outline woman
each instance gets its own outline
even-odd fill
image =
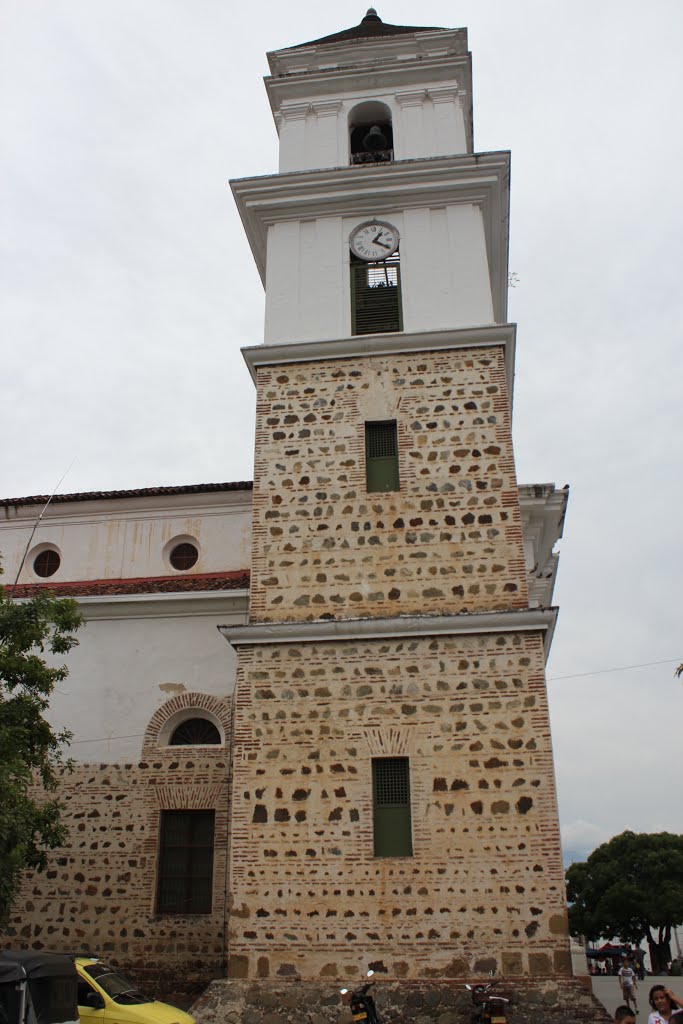
[[[649,1002],[653,1010],[648,1019],[648,1024],[664,1024],[674,1017],[674,1021],[683,1020],[683,1017],[678,1017],[678,1011],[683,1010],[683,1001],[673,994],[671,989],[659,984],[652,987],[649,994]]]

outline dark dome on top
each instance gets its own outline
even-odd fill
[[[300,47],[339,42],[347,40],[362,39],[368,39],[427,31],[441,31],[439,27],[417,26],[401,26],[384,23],[372,6],[358,25],[336,33],[300,44]]]

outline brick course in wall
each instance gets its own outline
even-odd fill
[[[145,737],[143,756],[148,759],[135,764],[82,764],[61,777],[59,791],[70,836],[66,848],[51,853],[47,872],[26,874],[3,945],[97,955],[122,967],[149,993],[170,997],[199,993],[214,978],[225,974],[225,890],[229,792],[229,746],[158,746],[159,733],[168,717],[188,707],[202,707],[211,711],[226,733],[230,734],[231,702],[206,695],[185,693],[172,698],[154,715]],[[212,912],[183,916],[155,913],[160,814],[164,809],[216,810]]]
[[[364,962],[394,977],[459,977],[491,970],[542,975],[570,973],[562,871],[540,633],[520,633],[501,636],[425,637],[400,640],[253,646],[241,651],[235,709],[232,891],[230,973],[234,976],[348,977]],[[386,755],[410,757],[414,856],[373,857],[371,758]]]
[[[392,978],[454,978],[492,971],[541,977],[571,974],[541,631],[465,634],[446,636],[430,635],[429,622],[438,616],[525,609],[528,601],[503,349],[491,347],[314,362],[258,369],[250,623],[301,624],[292,638],[251,644],[244,632],[239,641],[235,700],[229,973],[232,978],[349,978],[365,963]],[[406,756],[410,759],[413,856],[373,856],[372,757]],[[400,490],[368,494],[365,473],[365,421],[397,420]],[[306,621],[391,619],[394,635],[306,642]],[[419,635],[400,638],[401,616],[421,617]]]
[[[503,349],[495,347],[278,366],[258,370],[250,621],[276,621],[416,614],[438,614],[527,607],[527,597],[518,490],[515,476]],[[400,492],[368,494],[365,480],[364,422],[396,418],[398,428]]]

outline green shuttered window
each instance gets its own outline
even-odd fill
[[[374,856],[412,856],[412,837],[410,793],[409,758],[382,758],[372,760],[374,848]]]
[[[215,811],[161,811],[157,904],[157,913],[188,914],[210,913],[212,906],[212,891]]]
[[[398,441],[396,421],[382,421],[380,422],[367,422],[365,426],[366,458],[366,476],[368,492],[380,492],[399,491]]]
[[[397,253],[383,262],[365,262],[352,256],[350,267],[351,279],[352,333],[358,335],[402,331],[400,272],[399,257]]]

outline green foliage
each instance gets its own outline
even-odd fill
[[[618,937],[622,942],[637,943],[646,938],[650,945],[651,957],[660,964],[666,959],[672,926],[683,922],[683,836],[669,833],[640,834],[627,831],[597,848],[584,862],[571,865],[566,874],[570,929],[572,933],[583,935],[591,942],[603,937]]]
[[[55,791],[58,770],[68,765],[63,756],[63,748],[71,736],[66,732],[55,732],[44,716],[55,686],[67,676],[67,668],[55,661],[78,643],[74,634],[82,621],[75,601],[56,598],[46,591],[22,603],[14,602],[0,585],[0,928],[4,925],[23,870],[27,868],[42,870],[46,863],[47,850],[63,844],[67,833],[60,821],[61,804],[50,793]],[[48,654],[49,664],[43,657]]]

